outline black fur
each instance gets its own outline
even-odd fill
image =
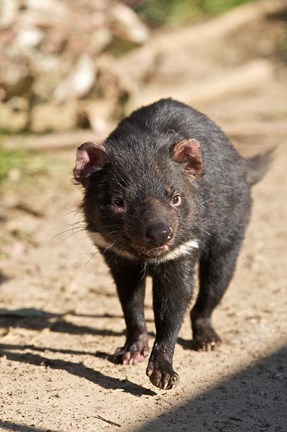
[[[176,340],[184,315],[193,295],[194,267],[199,260],[200,291],[191,315],[194,348],[199,349],[208,349],[221,341],[211,325],[211,314],[220,301],[233,275],[251,211],[250,184],[261,178],[269,163],[270,155],[258,156],[248,161],[240,156],[220,129],[204,115],[190,107],[169,98],[135,111],[131,116],[121,122],[102,145],[97,146],[92,143],[84,143],[79,149],[74,175],[85,187],[83,206],[88,231],[95,233],[95,242],[101,250],[114,278],[123,310],[127,328],[126,344],[116,352],[116,361],[134,365],[148,355],[148,339],[144,317],[145,277],[150,274],[153,279],[153,298],[156,332],[156,339],[148,362],[147,373],[152,383],[160,388],[173,388],[179,377],[173,369],[172,362]],[[198,242],[198,248],[190,246],[189,241]],[[177,248],[186,243],[184,251]]]

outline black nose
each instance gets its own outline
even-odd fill
[[[165,245],[172,237],[173,235],[173,231],[171,227],[162,222],[158,222],[151,225],[147,228],[146,233],[146,239],[149,244],[157,247]]]

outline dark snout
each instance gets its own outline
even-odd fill
[[[146,258],[156,258],[168,252],[172,246],[177,232],[178,221],[175,209],[167,205],[164,201],[154,197],[149,197],[141,202],[131,216],[127,218],[127,237],[130,239],[132,248],[135,252],[136,256]]]
[[[165,223],[163,222],[155,222],[157,223],[153,223],[147,227],[146,232],[146,240],[149,245],[153,247],[158,247],[163,246],[172,238],[173,234],[173,229]]]

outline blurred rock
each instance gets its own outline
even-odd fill
[[[33,77],[29,69],[29,66],[25,58],[14,54],[10,57],[1,52],[1,47],[0,49],[1,60],[1,64],[2,70],[0,76],[0,88],[5,94],[4,100],[8,100],[14,96],[21,96],[30,92],[31,87],[33,83]]]
[[[17,37],[16,41],[15,41],[19,48],[19,50],[24,50],[22,51],[28,50],[28,51],[32,48],[39,46],[40,42],[44,39],[44,32],[36,28],[23,27],[22,29],[18,31]]]
[[[53,130],[58,131],[65,131],[73,129],[77,126],[77,106],[75,102],[71,102],[67,104],[57,105],[54,103],[50,103],[39,105],[33,108],[31,114],[31,130],[35,132],[48,132]]]
[[[62,25],[69,21],[72,16],[72,9],[70,2],[58,0],[47,0],[43,1],[35,0],[22,0],[18,1],[19,7],[23,12],[22,16],[28,21],[42,23],[43,27],[48,25],[55,24],[60,24]]]
[[[91,37],[90,45],[90,51],[96,54],[101,52],[102,51],[112,42],[113,36],[111,32],[108,28],[103,28],[93,33],[92,39]]]
[[[119,1],[111,0],[79,0],[75,1],[63,0],[0,0],[1,21],[0,26],[0,53],[2,69],[0,79],[0,100],[8,102],[8,107],[1,107],[4,117],[1,121],[10,130],[22,129],[30,125],[33,131],[62,130],[77,126],[77,112],[81,113],[81,101],[92,99],[98,106],[113,105],[122,105],[125,98],[133,92],[129,89],[133,87],[130,78],[119,72],[117,62],[111,62],[103,73],[102,58],[109,57],[107,53],[114,40],[130,41],[134,44],[142,44],[148,39],[147,28],[130,8]],[[83,113],[82,121],[91,125],[95,129],[103,129],[105,122],[94,108],[90,108]],[[25,116],[17,112],[17,122],[13,113],[9,122],[10,100],[15,96],[20,96],[26,99]],[[122,41],[125,50],[131,47]],[[26,121],[30,115],[31,122]],[[110,114],[116,111],[109,109]]]
[[[141,44],[147,41],[148,37],[148,30],[146,26],[142,23],[136,13],[132,11],[129,7],[121,3],[117,3],[111,9],[110,14],[111,26],[115,33],[120,37],[129,41],[136,43]]]
[[[96,136],[102,136],[106,135],[110,128],[110,126],[107,120],[112,117],[113,112],[113,108],[112,104],[108,101],[84,101],[80,107],[80,118],[85,119],[86,121],[85,125],[92,129],[94,131]],[[82,126],[79,122],[77,126]]]
[[[12,132],[23,130],[27,128],[29,120],[28,103],[26,99],[19,97],[12,97],[8,102],[4,103],[0,103],[0,129],[8,131],[14,131]]]
[[[71,73],[58,87],[55,92],[55,99],[62,102],[62,101],[77,97],[77,98],[81,98],[87,95],[94,85],[96,78],[96,66],[94,62],[89,55],[83,54],[78,61],[74,69]]]
[[[0,14],[1,18],[0,23],[0,30],[1,30],[10,26],[14,21],[17,15],[17,8],[18,10],[17,0],[1,0],[0,5]]]

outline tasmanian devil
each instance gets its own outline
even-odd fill
[[[88,233],[103,255],[115,281],[126,324],[126,343],[114,353],[116,360],[124,364],[134,364],[144,359],[149,353],[148,338],[144,315],[145,280],[148,274],[153,278],[153,301],[156,335],[146,372],[153,384],[162,389],[174,388],[179,376],[173,369],[173,356],[176,342],[186,309],[192,298],[196,263],[199,262],[199,293],[191,314],[194,347],[199,350],[211,348],[220,342],[220,338],[212,326],[211,317],[213,311],[220,301],[232,278],[250,215],[251,203],[250,186],[262,178],[271,159],[271,152],[248,159],[242,158],[219,127],[207,117],[189,106],[171,99],[163,99],[151,105],[141,108],[122,121],[103,143],[86,142],[78,148],[74,173],[75,180],[84,186],[83,210]]]

